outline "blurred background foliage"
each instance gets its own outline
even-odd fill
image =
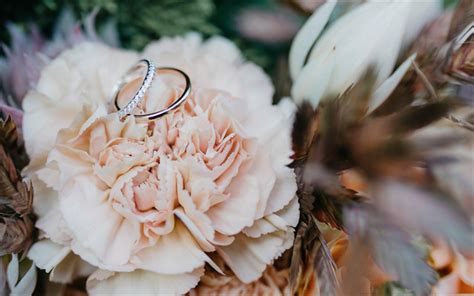
[[[83,0],[79,1],[63,0],[6,0],[0,6],[0,40],[4,43],[8,44],[9,35],[5,25],[9,22],[19,24],[25,28],[31,23],[35,23],[44,34],[52,34],[56,21],[66,7],[70,8],[79,20],[85,19],[94,9],[98,9],[96,20],[98,31],[106,24],[115,23],[118,29],[119,37],[122,46],[127,48],[140,49],[150,41],[163,36],[170,36],[182,34],[189,31],[199,31],[205,36],[218,34],[223,35],[233,40],[243,51],[245,56],[268,70],[272,67],[272,57],[287,50],[291,38],[284,38],[278,42],[261,42],[244,37],[239,30],[239,18],[249,10],[281,16],[279,21],[294,23],[295,30],[303,22],[304,16],[291,8],[290,1],[244,0],[235,1],[231,0],[136,0],[132,1],[122,0]]]
[[[226,36],[235,42],[241,49],[245,57],[263,67],[268,73],[273,74],[278,67],[280,58],[286,57],[292,38],[299,27],[314,8],[321,4],[322,0],[132,0],[5,0],[0,6],[0,41],[5,44],[9,44],[9,34],[5,26],[9,23],[14,23],[26,29],[30,23],[35,23],[43,34],[51,35],[61,14],[67,7],[74,14],[76,19],[83,20],[93,11],[97,11],[96,22],[98,30],[105,30],[112,25],[117,27],[121,46],[126,48],[141,49],[150,41],[165,36],[170,36],[182,34],[189,31],[199,31],[205,36],[218,34]],[[446,7],[452,4],[458,0],[445,0]],[[360,0],[353,0],[349,5],[360,2]]]

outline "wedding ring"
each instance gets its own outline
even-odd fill
[[[114,88],[113,92],[113,96],[115,103],[116,107],[118,107],[117,102],[120,91],[125,85],[136,79],[136,73],[144,64],[146,67],[146,72],[141,85],[131,100],[127,103],[123,109],[117,108],[118,112],[119,118],[123,118],[132,112],[136,107],[143,99],[146,92],[150,86],[153,80],[155,74],[156,68],[154,64],[150,60],[146,59],[142,59],[134,66],[129,70]]]
[[[118,104],[118,100],[120,89],[133,80],[129,76],[141,65],[138,65],[129,70],[123,79],[116,87],[114,90],[114,103],[119,115],[121,119],[131,114],[132,112],[144,98],[146,92],[150,86],[155,75],[159,71],[171,71],[176,72],[182,76],[183,76],[185,83],[184,89],[180,96],[176,99],[167,107],[161,110],[155,112],[144,114],[134,114],[135,117],[142,118],[147,118],[150,120],[156,119],[163,116],[179,107],[187,98],[191,91],[191,81],[188,75],[184,71],[170,67],[163,67],[157,68],[147,59],[139,60],[139,63],[144,63],[148,68],[142,84],[141,86],[133,98],[121,109]]]

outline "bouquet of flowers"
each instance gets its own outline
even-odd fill
[[[26,27],[7,22],[8,34],[0,64],[0,211],[0,295],[366,295],[413,295],[474,293],[474,108],[474,6],[470,0],[444,4],[439,0],[342,3],[293,0],[278,4],[239,3],[200,1],[179,4],[167,0],[128,9],[126,2],[104,1],[101,10],[83,4],[64,9],[50,38],[41,29],[50,26],[49,21]],[[218,17],[232,14],[231,29]],[[90,11],[83,21],[76,21],[75,15]],[[37,10],[45,16],[49,13],[40,3]]]

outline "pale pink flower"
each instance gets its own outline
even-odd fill
[[[36,91],[31,91],[24,100],[24,128],[26,147],[32,162],[24,173],[33,180],[35,188],[35,210],[39,218],[37,224],[43,239],[34,245],[29,254],[37,266],[51,273],[51,281],[67,282],[80,275],[88,277],[88,292],[93,294],[110,293],[178,294],[185,293],[197,284],[207,264],[220,271],[207,254],[214,253],[221,257],[240,281],[247,283],[258,279],[270,263],[293,244],[293,230],[299,216],[294,172],[288,166],[292,152],[290,135],[292,106],[287,100],[276,106],[271,104],[273,91],[269,78],[255,65],[244,61],[236,47],[228,40],[216,37],[203,42],[199,35],[191,34],[181,38],[165,38],[146,47],[143,54],[112,49],[98,44],[84,44],[65,52],[43,70]],[[109,114],[109,98],[113,85],[126,70],[141,57],[149,57],[160,66],[174,66],[187,72],[192,79],[193,92],[183,107],[161,119],[153,121],[139,120],[131,116],[121,123],[116,114]],[[178,77],[158,76],[143,106],[145,112],[162,108],[179,94],[183,86]]]

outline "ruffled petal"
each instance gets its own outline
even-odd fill
[[[272,263],[274,259],[278,257],[287,249],[292,246],[293,238],[293,233],[291,232],[278,231],[273,233],[261,236],[257,238],[251,238],[241,234],[237,235],[234,241],[231,245],[218,248],[217,250],[219,254],[240,280],[245,283],[249,283],[259,278],[268,265]]]
[[[265,209],[264,215],[268,215],[275,212],[280,210],[284,207],[290,203],[290,201],[294,200],[296,196],[297,187],[296,182],[296,176],[293,170],[287,167],[282,167],[276,174],[277,178],[275,184],[270,194],[267,205]]]
[[[79,277],[87,277],[94,272],[97,268],[84,261],[78,256],[71,252],[51,271],[49,279],[53,282],[64,283],[71,283],[75,279]]]
[[[258,220],[250,227],[244,228],[243,233],[252,238],[257,238],[263,235],[278,231],[292,231],[291,227],[296,227],[299,220],[299,203],[295,197],[286,207],[279,211],[273,214],[270,214]]]
[[[226,235],[233,235],[238,233],[245,227],[252,225],[256,214],[257,205],[259,200],[258,197],[260,193],[259,188],[258,181],[254,178],[247,175],[243,175],[235,178],[227,190],[230,195],[227,199],[211,208],[207,213],[217,231]]]
[[[155,245],[144,249],[137,253],[130,261],[138,268],[158,273],[171,275],[191,272],[197,268],[203,267],[206,261],[210,261],[207,255],[202,251],[188,231],[181,222],[177,222],[173,231],[166,235],[161,236]]]
[[[91,295],[121,295],[125,294],[130,295],[179,295],[187,293],[191,289],[196,286],[200,278],[204,273],[204,268],[198,268],[191,272],[175,275],[166,275],[142,270],[138,270],[127,273],[110,273],[102,271],[98,271],[99,274],[94,274],[87,280],[87,292]]]
[[[105,264],[114,266],[118,266],[126,264],[130,258],[132,251],[139,239],[140,231],[138,223],[125,218],[114,210],[111,203],[108,198],[109,192],[93,176],[78,176],[73,179],[60,194],[60,204],[63,215],[66,222],[77,241],[85,248],[89,249],[97,258]],[[77,213],[81,213],[81,217],[77,218]]]
[[[33,245],[28,253],[28,257],[34,262],[37,267],[44,270],[48,273],[60,263],[71,251],[70,247],[62,245],[56,244],[50,240],[46,239],[37,242]]]
[[[72,121],[76,114],[81,110],[77,103],[72,104],[61,102],[53,102],[46,96],[36,91],[30,91],[23,100],[23,109],[26,115],[23,118],[23,135],[25,142],[25,147],[30,158],[34,162],[29,166],[34,166],[40,164],[45,164],[48,153],[52,150],[59,130],[68,126]]]

